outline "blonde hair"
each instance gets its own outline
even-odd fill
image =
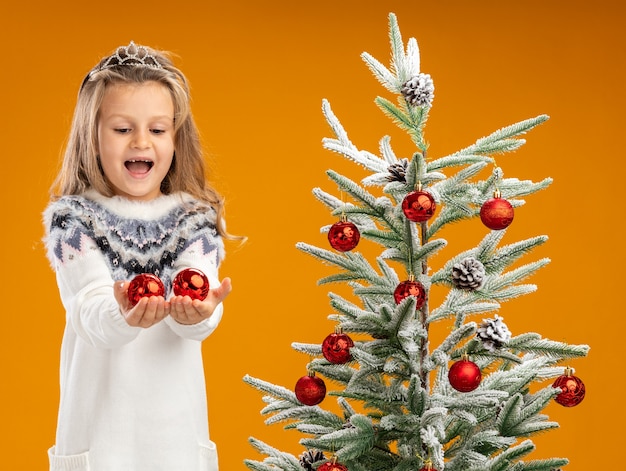
[[[223,199],[207,180],[202,149],[197,128],[190,109],[190,97],[188,81],[182,72],[174,66],[168,53],[141,46],[155,59],[159,67],[127,64],[107,65],[115,55],[105,57],[87,76],[82,83],[78,96],[67,145],[64,154],[61,168],[51,188],[52,197],[81,194],[91,188],[106,196],[114,196],[113,191],[106,178],[99,163],[97,129],[100,107],[108,86],[119,84],[139,84],[152,81],[163,85],[169,90],[174,106],[174,157],[170,168],[161,185],[161,193],[166,194],[177,192],[185,192],[212,207],[217,213],[217,228],[220,235],[230,238],[223,225]]]

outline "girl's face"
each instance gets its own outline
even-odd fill
[[[151,200],[161,195],[160,185],[170,169],[174,153],[174,106],[169,90],[163,85],[153,81],[140,84],[114,84],[107,88],[100,107],[97,132],[100,162],[106,178],[113,190],[114,194],[134,200]]]

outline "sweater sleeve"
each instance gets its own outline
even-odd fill
[[[216,233],[213,223],[207,223],[189,237],[185,248],[179,255],[174,264],[174,276],[185,268],[195,268],[204,272],[209,281],[210,289],[219,286],[218,269],[220,262],[224,256],[223,240]],[[223,312],[223,306],[220,302],[211,316],[198,324],[190,325],[180,324],[170,317],[164,319],[168,326],[178,335],[184,338],[201,341],[208,337],[216,328],[221,320]]]
[[[126,344],[136,338],[141,328],[129,326],[121,313],[113,294],[113,280],[105,259],[100,249],[81,224],[79,218],[74,218],[67,214],[56,213],[51,210],[45,214],[47,231],[46,243],[49,259],[55,271],[61,300],[65,308],[68,327],[72,329],[86,342],[94,347],[105,348],[115,348]]]

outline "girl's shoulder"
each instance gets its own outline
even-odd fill
[[[79,195],[68,195],[52,200],[45,209],[43,213],[43,219],[46,230],[50,230],[52,224],[57,224],[64,226],[71,219],[79,219],[88,212],[89,200]]]

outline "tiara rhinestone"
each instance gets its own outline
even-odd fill
[[[99,71],[109,68],[120,66],[151,67],[157,69],[163,69],[162,65],[153,54],[151,54],[145,46],[137,45],[132,40],[128,46],[119,46],[115,53],[106,58],[101,64],[97,66],[90,72],[90,76]]]

